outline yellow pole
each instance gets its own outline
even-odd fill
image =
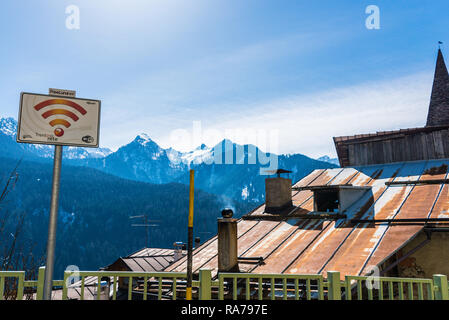
[[[193,220],[194,198],[194,170],[190,170],[190,185],[189,206],[188,229],[188,241],[187,264],[187,277],[186,296],[186,300],[192,300],[192,262],[193,240]]]
[[[189,214],[188,227],[192,227],[193,229],[193,223],[194,197],[194,170],[190,170],[190,188],[189,207]]]

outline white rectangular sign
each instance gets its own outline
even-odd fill
[[[50,88],[49,90],[49,94],[52,95],[60,96],[71,97],[75,98],[76,94],[76,92],[77,91],[71,90],[60,89]]]
[[[101,100],[63,97],[48,95],[29,93],[21,93],[18,127],[17,142],[26,143],[31,143],[88,147],[99,147],[99,130],[100,112]]]

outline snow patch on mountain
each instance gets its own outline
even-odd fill
[[[330,158],[330,157],[326,155],[321,157],[320,157],[316,159],[316,160],[325,162],[333,164],[339,166],[339,162],[338,158]]]
[[[136,136],[135,141],[144,146],[148,145],[148,144],[153,142],[151,138],[145,133],[140,133],[140,134]]]
[[[98,158],[103,158],[107,156],[113,152],[108,148],[93,148],[71,147],[65,147],[63,151],[63,157],[69,159],[77,159]]]
[[[15,135],[17,131],[17,123],[14,118],[9,117],[7,118],[1,118],[0,121],[0,132],[8,136],[15,137]]]
[[[204,162],[209,159],[213,156],[212,148],[207,147],[204,143],[202,145],[198,147],[194,150],[189,152],[183,153],[180,158],[181,158],[182,162],[188,165],[192,164],[191,163],[195,164],[199,164]]]
[[[242,190],[241,196],[242,200],[246,200],[247,199],[249,194],[248,190],[248,186],[247,188],[246,184]]]

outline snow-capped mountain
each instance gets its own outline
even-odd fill
[[[252,145],[239,145],[225,139],[213,147],[209,147],[203,144],[190,152],[181,152],[171,148],[163,149],[145,133],[141,133],[132,141],[113,152],[106,148],[84,148],[66,147],[63,154],[66,164],[91,167],[113,175],[128,179],[159,184],[175,182],[189,184],[188,169],[194,169],[196,173],[195,186],[208,192],[222,196],[245,201],[260,202],[264,200],[264,171],[274,164],[270,169],[281,168],[291,170],[290,177],[294,183],[314,169],[336,167],[328,158],[322,157],[322,161],[312,159],[301,154],[285,155],[277,155],[266,153]],[[0,122],[0,145],[3,157],[48,160],[52,159],[54,147],[45,145],[20,144],[15,141],[15,133],[17,129],[17,122],[11,118],[2,118]]]
[[[16,158],[35,159],[33,158],[48,159],[53,157],[54,150],[53,146],[41,144],[16,143],[17,122],[14,118],[8,117],[10,118],[0,118],[0,144],[2,148],[2,151],[1,155],[5,157]],[[68,159],[102,158],[113,152],[109,148],[91,148],[69,147],[64,147],[63,158]]]
[[[151,212],[153,218],[164,220],[163,224],[153,232],[151,242],[155,246],[165,247],[183,238],[175,231],[187,224],[185,212],[188,199],[189,169],[195,169],[195,215],[198,219],[197,230],[216,234],[216,219],[222,207],[233,207],[237,217],[264,201],[265,188],[264,180],[266,176],[260,174],[261,168],[267,168],[266,160],[276,161],[277,167],[291,170],[290,179],[296,181],[314,169],[333,167],[328,163],[315,160],[300,154],[275,156],[263,152],[253,145],[239,145],[225,139],[213,147],[202,145],[189,152],[181,152],[171,148],[162,148],[146,134],[141,133],[132,141],[113,152],[106,148],[80,148],[64,147],[61,180],[60,217],[58,224],[58,236],[62,239],[57,253],[56,272],[62,273],[67,264],[72,263],[87,269],[105,265],[116,257],[135,250],[139,247],[144,236],[130,226],[129,213]],[[37,190],[51,190],[53,146],[16,143],[17,122],[11,118],[2,118],[0,122],[0,176],[6,176],[17,164],[19,159],[24,159],[18,169],[20,179],[5,204],[8,210],[20,212],[30,212],[25,227],[25,233],[41,244],[45,244],[48,216],[49,192],[33,192]],[[97,246],[104,246],[109,249],[98,253]],[[105,236],[99,239],[97,230],[103,230]],[[45,250],[42,245],[35,252]]]
[[[145,134],[139,134],[133,141],[126,145],[121,147],[116,151],[103,158],[89,159],[83,164],[124,178],[154,183],[166,183],[171,182],[180,175],[182,171],[186,169],[186,165],[180,161],[182,153],[172,149],[163,149]],[[77,163],[81,163],[78,159]]]
[[[269,176],[267,173],[278,168],[287,169],[293,172],[287,175],[294,183],[315,169],[322,168],[336,167],[328,163],[315,160],[301,154],[283,155],[278,155],[267,153],[253,145],[238,145],[229,140],[224,140],[209,150],[207,157],[208,161],[201,162],[197,161],[197,164],[190,166],[196,171],[195,185],[202,190],[209,190],[214,193],[219,195],[223,195],[232,199],[238,199],[247,202],[259,203],[264,201],[265,193],[265,179]],[[183,183],[187,183],[188,179],[187,172],[176,181]]]

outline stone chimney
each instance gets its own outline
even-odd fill
[[[222,212],[222,218],[218,218],[218,272],[239,272],[238,264],[237,241],[237,219],[232,218],[234,212],[230,209],[223,209]]]
[[[272,178],[265,178],[265,212],[274,214],[278,213],[282,213],[284,210],[293,206],[292,201],[292,180],[287,178],[278,177]]]

